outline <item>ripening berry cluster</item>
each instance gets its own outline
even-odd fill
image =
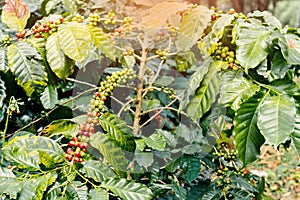
[[[227,46],[223,46],[222,42],[218,42],[213,44],[212,45],[211,55],[214,59],[228,62],[228,68],[236,70],[239,69],[238,62],[236,59],[235,54],[235,52],[230,50],[231,49]]]
[[[104,24],[112,24],[112,25],[116,24],[115,13],[111,12],[110,12],[104,16],[105,22],[104,20]]]
[[[72,140],[69,141],[68,146],[66,150],[65,156],[69,161],[80,162],[80,163],[84,161],[84,159],[86,156],[87,149],[88,145],[88,143],[80,142],[78,137],[73,137]]]
[[[128,48],[124,51],[126,52],[123,52],[123,56],[132,56],[134,53],[134,49],[130,48]]]
[[[99,25],[98,24],[101,20],[99,14],[95,13],[90,13],[88,18],[89,24],[90,25],[95,26]]]
[[[24,38],[26,35],[26,30],[23,30],[18,32],[14,35],[19,39]]]
[[[55,22],[51,20],[48,21],[42,24],[37,24],[31,28],[33,32],[35,37],[40,38],[47,38],[47,37],[55,32],[57,32],[57,25],[58,25],[64,22],[64,18],[61,17]]]
[[[10,45],[12,42],[12,40],[9,35],[5,35],[2,39],[1,41],[1,45],[2,43],[5,47]]]
[[[161,60],[166,60],[167,58],[167,53],[170,53],[170,50],[166,49],[164,50],[158,49],[156,52],[157,55],[159,56]]]
[[[100,86],[98,90],[95,94],[93,99],[90,100],[90,104],[88,110],[88,117],[95,118],[95,117],[99,117],[104,111],[104,107],[105,101],[107,98],[107,96],[111,95],[115,87],[116,87],[127,82],[127,79],[133,79],[134,77],[134,71],[131,69],[126,68],[121,71],[114,72],[110,75],[112,76],[107,76],[105,80],[100,83]],[[88,119],[88,121],[94,121],[89,119]]]

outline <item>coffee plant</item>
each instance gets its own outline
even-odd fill
[[[264,194],[265,179],[250,172],[246,167],[257,159],[262,145],[294,145],[300,155],[300,117],[299,100],[300,29],[283,26],[274,16],[267,12],[256,11],[248,14],[237,13],[232,9],[225,13],[214,8],[174,1],[162,1],[156,4],[137,0],[126,3],[119,1],[90,1],[46,0],[27,4],[20,0],[6,0],[1,12],[0,81],[1,162],[0,173],[0,193],[2,199],[124,199],[128,200],[147,199],[246,199],[271,199]]]

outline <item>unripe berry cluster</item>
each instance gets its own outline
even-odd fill
[[[222,42],[220,42],[212,44],[211,55],[211,56],[217,60],[225,61],[228,62],[228,68],[236,70],[239,68],[238,63],[235,56],[235,52],[230,50],[231,49],[227,46],[223,46]]]
[[[130,26],[132,21],[133,21],[133,17],[124,17],[123,21],[122,22],[124,26]]]
[[[45,22],[45,23],[41,24],[37,24],[31,28],[33,32],[35,37],[40,38],[46,38],[50,35],[57,31],[57,25],[58,25],[64,22],[64,18],[61,17],[55,22],[51,20]]]
[[[69,161],[80,162],[80,163],[83,162],[86,155],[88,144],[83,142],[80,142],[78,137],[73,137],[72,140],[69,141],[68,146],[66,150],[65,156]]]
[[[170,99],[174,99],[176,94],[175,90],[173,88],[163,87],[165,86],[161,87],[161,91],[167,94],[168,94]]]
[[[72,21],[81,23],[82,22],[84,21],[84,16],[83,16],[79,14],[76,15],[76,16],[72,18]]]
[[[99,14],[95,13],[90,13],[88,18],[89,24],[89,25],[96,26],[97,26],[97,25],[101,20]]]
[[[115,13],[111,12],[110,12],[104,16],[105,22],[104,20],[104,24],[114,24],[112,25],[116,24]]]
[[[156,52],[157,55],[159,56],[161,60],[166,60],[167,58],[167,53],[170,53],[170,50],[166,49],[164,50],[158,49]]]
[[[123,54],[123,56],[132,56],[134,53],[134,49],[130,48],[127,48]]]
[[[9,35],[5,35],[2,39],[1,42],[5,47],[10,45],[12,42],[12,40]]]

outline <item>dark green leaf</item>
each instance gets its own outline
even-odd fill
[[[161,135],[159,133],[155,133],[150,136],[150,137],[145,139],[145,144],[146,142],[147,146],[153,149],[159,150],[162,151],[165,149],[166,143],[165,138]]]
[[[107,191],[101,188],[98,188],[90,190],[88,198],[88,200],[109,200],[109,196]]]
[[[197,178],[200,172],[200,161],[199,157],[195,156],[191,156],[185,155],[182,160],[182,166],[185,176],[186,180],[191,183],[193,181]]]
[[[172,187],[172,189],[174,193],[178,200],[186,199],[187,193],[186,189],[180,186],[174,184]]]
[[[234,119],[234,127],[233,132],[235,136],[235,139],[240,160],[246,165],[252,162],[257,159],[260,154],[260,147],[264,142],[264,138],[261,134],[257,126],[258,116],[258,111],[261,104],[266,94],[260,93],[252,97],[242,104],[238,111],[237,111],[236,115]]]
[[[94,148],[98,149],[103,156],[104,156],[105,160],[117,170],[122,171],[127,171],[127,166],[128,162],[127,162],[125,157],[125,153],[121,148],[117,146],[112,142],[111,142],[106,134],[101,133],[97,133],[93,135],[92,135],[90,139],[90,143]]]
[[[153,157],[153,153],[151,152],[135,152],[135,159],[139,165],[146,168],[146,169],[150,166],[151,166],[154,161]]]
[[[101,126],[107,133],[108,138],[114,143],[123,149],[127,151],[129,151],[133,152],[135,149],[135,145],[134,136],[130,133],[132,132],[128,127],[124,121],[115,115],[113,114],[107,113],[98,118],[98,121]]]
[[[54,121],[49,125],[45,128],[43,132],[44,132],[45,136],[50,137],[57,135],[62,135],[67,138],[70,139],[71,139],[78,134],[79,128],[79,124],[71,120],[67,119],[61,119],[63,120],[58,120]]]
[[[49,85],[45,88],[45,89],[40,98],[43,106],[44,106],[45,109],[52,109],[58,102],[58,94],[56,89],[55,86]]]
[[[107,181],[102,183],[101,186],[102,187],[113,192],[116,195],[122,198],[122,199],[131,200],[149,200],[152,198],[152,194],[151,190],[144,185],[142,184],[131,181],[126,180],[126,179],[121,178],[119,179],[111,179]]]

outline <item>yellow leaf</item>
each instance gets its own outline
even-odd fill
[[[30,11],[26,4],[21,0],[6,0],[5,2],[5,6],[3,7],[2,14],[2,22],[8,26],[10,28],[16,31],[23,30],[25,27],[27,23],[27,21],[30,16]]]

